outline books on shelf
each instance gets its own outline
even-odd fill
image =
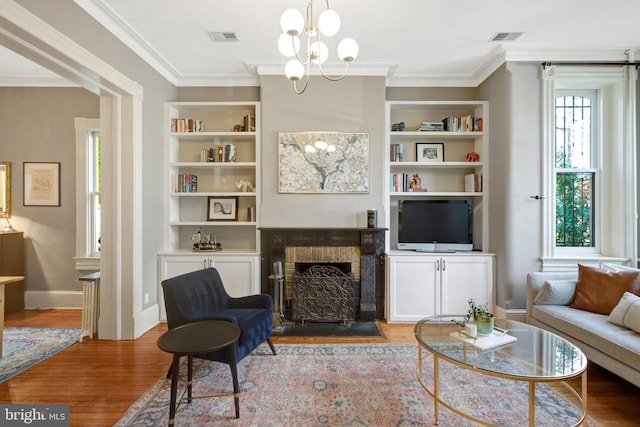
[[[237,154],[237,145],[230,143],[222,145],[219,144],[209,148],[204,148],[200,150],[200,162],[235,162]]]
[[[247,213],[248,221],[251,222],[255,222],[256,220],[256,210],[255,206],[251,206],[247,208]]]
[[[482,175],[476,174],[467,174],[464,178],[465,188],[465,192],[482,192],[483,182]]]
[[[483,128],[483,122],[482,117],[467,115],[468,116],[454,117],[445,117],[442,121],[444,131],[455,132],[482,132]]]
[[[500,333],[495,331],[491,334],[483,336],[478,336],[476,339],[458,331],[449,333],[451,337],[470,345],[479,350],[487,350],[511,343],[516,342],[518,338],[504,333]]]
[[[403,144],[391,144],[390,147],[390,161],[393,162],[399,162],[403,161]]]
[[[421,183],[416,183],[416,179],[418,174],[412,173],[392,173],[390,177],[390,182],[391,186],[390,191],[393,192],[426,192],[429,191],[425,188],[421,188]]]
[[[204,123],[202,120],[187,118],[171,118],[171,132],[179,133],[190,132],[204,132]]]
[[[186,173],[185,174],[171,175],[171,188],[173,192],[197,192],[197,175]]]
[[[416,131],[442,131],[444,130],[444,126],[443,122],[432,122],[426,121],[421,123],[416,127]]]

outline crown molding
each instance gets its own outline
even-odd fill
[[[0,87],[79,87],[81,86],[63,77],[55,76],[20,76],[0,75]]]
[[[74,0],[74,2],[95,19],[109,31],[125,44],[167,80],[177,86],[181,78],[180,72],[156,50],[118,14],[111,8],[101,0]]]

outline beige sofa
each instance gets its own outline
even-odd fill
[[[624,327],[615,325],[607,321],[608,315],[600,314],[568,307],[572,298],[571,289],[575,290],[578,273],[536,272],[528,274],[527,281],[527,296],[526,311],[528,323],[537,326],[555,333],[574,343],[583,351],[589,360],[595,363],[640,387],[640,334]],[[536,298],[546,281],[551,281],[553,288],[548,285],[545,289],[556,289],[543,297]]]

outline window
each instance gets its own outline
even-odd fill
[[[635,118],[632,113],[635,102],[635,73],[633,67],[615,66],[545,66],[543,70],[543,125],[544,129],[543,154],[543,240],[542,271],[575,270],[576,262],[592,262],[603,259],[619,262],[634,260],[637,252],[636,197]]]
[[[100,231],[101,217],[100,212],[101,198],[100,175],[101,153],[100,124],[98,119],[75,118],[76,136],[76,256],[74,257],[76,270],[89,270],[94,271],[100,269]]]
[[[598,174],[596,148],[599,143],[595,127],[598,120],[597,91],[563,91],[556,92],[555,105],[555,221],[555,247],[574,248],[595,248],[599,242],[596,241],[595,213],[598,209],[598,200],[595,189]]]

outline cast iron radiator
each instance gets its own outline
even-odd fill
[[[315,264],[303,273],[294,272],[293,283],[293,301],[292,314],[293,320],[307,321],[342,321],[353,320],[355,316],[353,302],[353,274],[344,272],[332,265]]]

